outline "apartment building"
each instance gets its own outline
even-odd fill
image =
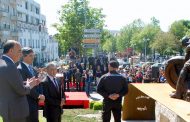
[[[58,55],[58,44],[55,39],[54,39],[48,34],[48,30],[46,26],[46,17],[40,13],[40,4],[39,4],[33,0],[0,0],[0,24],[1,22],[0,26],[0,45],[4,42],[9,39],[15,39],[19,41],[23,47],[28,46],[33,48],[35,52],[36,56],[34,63],[37,65],[39,65],[49,61],[55,60],[59,58]]]
[[[18,37],[18,32],[16,28],[17,24],[17,20],[16,7],[17,7],[16,0],[0,0],[0,54],[2,51],[2,46],[5,41],[9,39],[16,39],[17,41]]]

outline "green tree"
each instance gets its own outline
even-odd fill
[[[102,41],[102,45],[101,43],[103,51],[112,52],[116,52],[116,39],[108,30],[104,30],[103,34],[102,34],[103,36]]]
[[[154,17],[152,17],[151,20],[151,24],[158,27],[160,26],[159,23],[160,25],[160,21]]]
[[[131,44],[134,45],[135,45],[135,51],[139,52],[140,53],[144,52],[145,48],[146,45],[146,49],[148,55],[149,54],[151,53],[153,49],[150,48],[150,44],[151,44],[156,34],[160,31],[160,27],[158,26],[156,26],[152,24],[147,24],[140,32],[135,34],[132,39]]]
[[[125,49],[133,46],[131,42],[134,35],[135,35],[141,31],[144,26],[144,23],[140,20],[142,19],[138,19],[138,20],[133,21],[131,24],[127,25],[120,30],[120,33],[118,37],[117,35],[117,42],[116,40],[117,50],[120,51],[124,51]]]
[[[169,55],[176,54],[178,46],[179,45],[180,45],[179,41],[178,40],[172,33],[168,32],[164,32],[160,31],[161,32],[157,33],[154,39],[152,44],[150,45],[151,47],[152,48],[156,50],[159,54],[163,56],[165,55]]]
[[[169,32],[173,33],[177,38],[179,40],[186,35],[190,28],[190,21],[188,20],[178,20],[180,21],[176,21],[173,23],[172,24],[170,28]]]
[[[76,48],[82,51],[82,45],[81,45],[85,28],[88,29],[94,28],[101,29],[102,31],[104,24],[104,17],[105,17],[102,13],[102,9],[100,9],[89,7],[89,2],[86,0],[70,0],[68,3],[63,6],[62,7],[60,11],[58,11],[59,16],[59,23],[55,23],[53,26],[57,29],[58,33],[57,35],[56,33],[56,37],[59,42],[59,46],[61,53],[68,50],[70,48]]]

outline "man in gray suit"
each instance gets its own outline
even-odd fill
[[[0,116],[2,116],[4,122],[26,122],[26,118],[29,114],[29,108],[28,103],[26,97],[26,95],[30,93],[30,88],[31,90],[34,86],[38,85],[39,81],[34,78],[27,80],[25,85],[24,86],[22,78],[15,64],[15,63],[19,61],[20,57],[22,56],[21,47],[20,43],[14,40],[8,40],[4,45],[3,49],[4,47],[3,55],[0,59]]]

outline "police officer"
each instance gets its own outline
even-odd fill
[[[100,81],[97,87],[97,92],[101,95],[102,95],[104,99],[103,100],[103,109],[102,116],[103,122],[109,122],[111,118],[111,111],[112,111],[114,118],[115,122],[121,122],[121,110],[122,106],[121,105],[122,101],[122,97],[127,94],[128,90],[128,84],[126,78],[125,78],[117,72],[118,66],[119,68],[119,63],[115,60],[111,60],[108,65],[109,72],[101,77],[100,80]]]

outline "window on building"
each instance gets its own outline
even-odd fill
[[[38,39],[38,48],[40,48],[40,41]]]
[[[9,6],[7,6],[7,10],[9,13]]]
[[[36,7],[36,14],[39,14],[39,8]]]
[[[32,40],[32,45],[33,49],[34,47],[35,43],[34,45],[34,40]]]
[[[22,39],[19,40],[21,45],[24,45],[22,43]]]
[[[36,24],[39,25],[39,19],[36,18]]]
[[[33,11],[33,5],[31,3],[31,11]]]
[[[31,41],[32,40],[28,39],[28,46],[31,47]]]
[[[23,46],[26,46],[26,39],[24,39],[24,43]]]
[[[13,10],[13,16],[16,16],[16,11],[14,7]]]
[[[25,2],[25,9],[28,9],[28,2]]]
[[[30,19],[31,17],[31,21],[30,21],[33,25],[33,17],[31,15]]]
[[[26,15],[26,23],[28,23],[29,17],[30,16]]]

